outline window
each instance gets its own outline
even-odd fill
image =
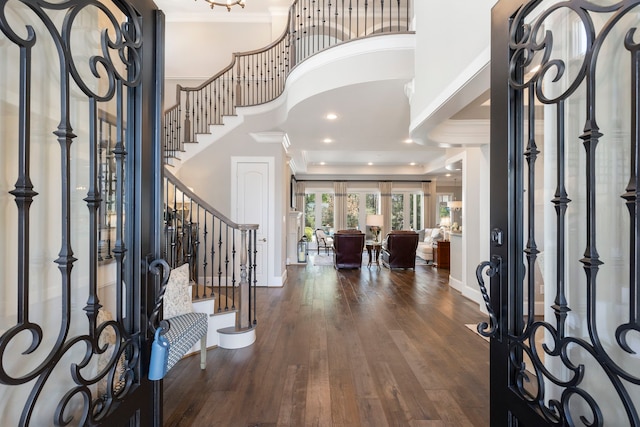
[[[438,194],[437,199],[436,210],[437,208],[436,216],[436,220],[438,224],[446,224],[450,223],[450,218],[451,214],[450,210],[447,205],[447,202],[453,200],[453,196],[450,194]],[[447,218],[444,220],[442,219]]]
[[[365,198],[366,200],[366,214],[376,214],[380,211],[378,211],[379,199],[378,194],[372,193],[367,193]]]
[[[313,231],[316,227],[316,214],[315,210],[316,204],[315,202],[316,198],[316,193],[310,194],[305,194],[305,227],[311,228]]]
[[[418,230],[422,228],[423,220],[423,195],[418,193],[414,193],[409,195],[409,219],[410,225],[412,230]]]
[[[330,234],[333,230],[334,224],[334,194],[330,193],[321,193],[322,200],[321,209],[321,224],[316,224],[316,228],[321,228]]]
[[[404,226],[404,194],[400,193],[395,193],[391,195],[392,213],[391,226],[392,230],[402,230]]]
[[[420,230],[423,226],[423,194],[415,192],[404,192],[400,193],[392,193],[391,197],[392,213],[391,224],[392,230]]]
[[[365,190],[354,193],[349,193],[347,197],[347,228],[354,229],[358,229],[366,233],[366,218],[367,214],[374,214],[378,213],[379,197],[378,193],[370,193]]]
[[[312,230],[321,229],[328,233],[333,231],[334,221],[334,195],[330,193],[319,191],[315,192],[307,192],[305,195],[305,204],[304,208],[305,216],[305,226]]]
[[[347,225],[346,223],[348,229],[357,229],[359,228],[360,194],[358,193],[348,193],[347,196],[346,207],[347,205]]]

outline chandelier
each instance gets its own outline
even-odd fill
[[[229,12],[234,5],[240,5],[243,9],[245,5],[245,0],[226,0],[226,2],[223,2],[211,0],[206,0],[210,5],[212,9],[216,6],[222,6],[226,7]]]

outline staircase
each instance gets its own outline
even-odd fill
[[[293,69],[306,59],[324,50],[353,40],[384,35],[411,33],[412,0],[296,0],[289,9],[287,27],[279,38],[263,49],[233,54],[231,63],[224,69],[197,87],[183,87],[178,85],[176,89],[176,104],[165,111],[164,124],[164,162],[176,168],[227,133],[243,121],[236,108],[263,105],[281,96],[284,91],[287,78]]]
[[[255,287],[256,233],[257,225],[235,224],[187,188],[169,169],[176,171],[186,162],[245,121],[236,108],[261,105],[276,100],[284,91],[287,78],[297,64],[326,49],[352,40],[383,35],[410,33],[411,0],[351,0],[347,1],[315,0],[296,0],[289,9],[288,24],[282,35],[267,47],[255,51],[233,54],[231,64],[197,87],[176,87],[176,104],[165,112],[163,141],[165,169],[164,179],[165,241],[165,258],[173,268],[187,262],[191,265],[194,310],[210,314],[208,346],[239,348],[250,345],[255,341],[256,312]]]
[[[204,313],[209,315],[209,323],[207,341],[207,347],[218,347],[228,349],[236,349],[246,347],[252,344],[256,338],[256,330],[255,326],[248,328],[241,329],[236,328],[236,318],[238,315],[238,310],[233,310],[217,313],[215,309],[216,302],[215,298],[207,300],[193,301],[194,312]],[[187,354],[200,352],[199,343],[192,347]]]
[[[173,269],[188,262],[192,289],[192,300],[194,311],[209,314],[207,347],[219,346],[225,348],[241,348],[252,344],[255,340],[255,328],[257,324],[255,301],[256,291],[256,233],[258,226],[254,224],[236,224],[200,198],[165,168],[163,180],[164,240],[162,257]],[[191,351],[199,351],[199,346],[194,346]]]
[[[172,170],[176,172],[190,159],[196,156],[206,148],[213,144],[225,135],[229,133],[243,122],[243,117],[241,114],[232,116],[224,116],[222,124],[211,124],[209,133],[200,133],[195,136],[195,141],[189,142],[185,142],[181,151],[176,153],[174,157],[164,158],[167,165],[172,166]]]

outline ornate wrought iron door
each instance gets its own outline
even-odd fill
[[[591,425],[596,426],[640,425],[640,322],[640,271],[638,179],[640,172],[640,33],[636,30],[640,21],[640,1],[590,0],[556,1],[530,1],[500,0],[492,10],[491,152],[491,260],[478,266],[478,277],[484,292],[484,283],[490,281],[490,291],[485,293],[491,321],[478,328],[491,337],[491,426]]]
[[[153,307],[153,279],[145,267],[159,252],[159,209],[160,163],[159,124],[161,97],[155,82],[162,81],[163,58],[155,48],[162,39],[163,18],[150,0],[66,0],[51,2],[36,0],[0,0],[0,158],[3,162],[0,177],[0,226],[2,241],[0,264],[0,408],[3,426],[119,425],[158,425],[159,386],[146,380],[150,342],[146,319]]]

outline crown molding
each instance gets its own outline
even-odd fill
[[[290,143],[287,135],[285,132],[277,131],[266,131],[264,132],[260,132],[250,133],[250,135],[256,142],[261,143],[282,143],[286,150],[290,145]]]
[[[489,143],[490,133],[490,120],[453,120],[449,119],[444,122],[432,130],[428,135],[428,139],[433,142],[451,147],[474,146],[484,145]]]
[[[248,13],[244,12],[238,8],[238,10],[227,11],[222,7],[216,6],[215,10],[211,10],[210,6],[203,0],[195,0],[195,3],[201,3],[202,11],[190,11],[172,12],[168,11],[165,15],[165,21],[169,23],[190,22],[204,22],[227,23],[271,23],[273,15],[269,13]],[[160,7],[162,10],[162,3]]]

